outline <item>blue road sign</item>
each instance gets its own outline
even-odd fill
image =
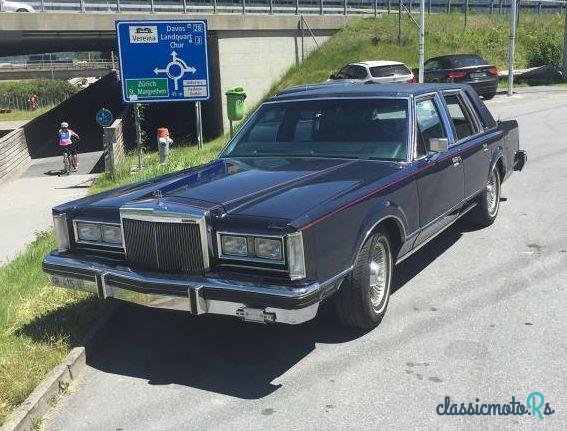
[[[112,112],[105,108],[101,108],[96,114],[96,122],[102,127],[108,127],[112,124],[114,120]]]
[[[123,100],[128,103],[175,102],[208,100],[210,97],[207,46],[207,24],[205,20],[177,20],[173,21],[154,20],[150,21],[116,21]]]

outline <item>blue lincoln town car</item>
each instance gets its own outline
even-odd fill
[[[90,196],[53,208],[57,247],[42,262],[54,285],[93,292],[102,298],[115,298],[155,307],[182,310],[198,315],[207,313],[236,316],[246,321],[298,324],[314,318],[321,304],[327,300],[342,324],[367,329],[379,324],[387,309],[394,267],[461,217],[473,224],[487,226],[494,222],[499,212],[501,185],[514,170],[521,170],[526,161],[526,152],[519,150],[517,121],[496,122],[474,91],[469,86],[445,84],[358,85],[347,84],[299,87],[286,90],[263,103],[250,117],[215,160],[207,164]]]

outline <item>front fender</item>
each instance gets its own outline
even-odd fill
[[[388,219],[391,219],[396,222],[400,234],[401,246],[405,241],[407,233],[407,228],[408,224],[406,215],[401,207],[394,202],[389,200],[385,200],[375,207],[373,209],[366,217],[358,230],[357,239],[353,256],[353,264],[361,249],[364,244],[378,225]]]

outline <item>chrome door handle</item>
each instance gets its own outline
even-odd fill
[[[486,152],[489,150],[488,146],[489,145],[485,143],[483,144],[482,145],[482,149],[485,153]]]
[[[460,166],[458,165],[462,162],[462,158],[459,156],[455,156],[457,157],[453,157],[452,160],[454,166]]]

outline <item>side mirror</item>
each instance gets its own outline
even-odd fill
[[[439,153],[448,151],[449,143],[447,138],[430,138],[429,143],[429,147],[430,151],[437,152]]]

